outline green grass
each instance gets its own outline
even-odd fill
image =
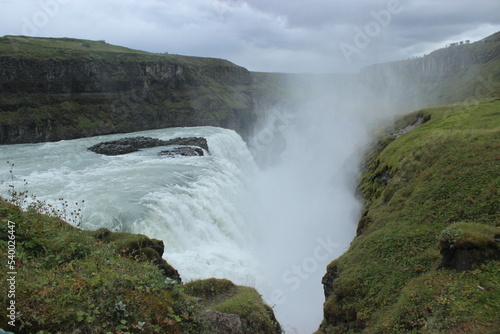
[[[399,138],[388,136],[369,159],[359,187],[360,192],[366,200],[366,210],[360,235],[353,240],[349,251],[328,266],[328,275],[338,275],[333,284],[333,294],[325,303],[325,319],[319,333],[399,333],[403,332],[422,333],[490,333],[500,326],[497,315],[500,290],[500,263],[490,258],[498,258],[498,243],[493,239],[500,234],[500,214],[498,209],[500,178],[498,171],[500,140],[500,100],[490,99],[471,104],[467,103],[426,109],[410,115],[398,124],[410,123],[420,116],[430,120]],[[441,268],[443,240],[456,237],[454,246],[485,253],[471,271],[459,272],[450,268]]]
[[[21,36],[5,36],[0,38],[0,54],[2,58],[12,58],[16,60],[56,61],[89,59],[114,61],[145,60],[163,59],[171,61],[179,61],[183,57],[174,55],[152,53],[109,44],[104,41],[95,41],[67,38],[45,38]]]
[[[0,200],[0,257],[7,260],[7,221],[15,222],[16,250],[16,307],[20,316],[16,321],[15,333],[72,333],[76,330],[87,333],[184,333],[193,330],[203,333],[205,326],[200,306],[190,297],[183,293],[180,285],[172,284],[158,268],[149,261],[139,256],[125,256],[114,243],[96,239],[94,232],[80,230],[57,218],[39,214],[36,210],[22,211],[17,206]],[[3,293],[0,299],[2,305],[7,305],[7,295]],[[6,313],[0,314],[0,323],[7,324]],[[6,291],[6,280],[1,280],[2,291]],[[114,235],[119,240],[123,239],[121,235]],[[7,330],[12,328],[2,325]]]
[[[209,71],[218,67],[227,67],[228,66],[238,68],[238,66],[224,59],[201,57],[187,56],[164,53],[153,53],[110,44],[103,41],[97,41],[69,38],[51,38],[20,36],[9,36],[0,37],[0,58],[6,59],[23,60],[31,60],[43,62],[48,61],[89,60],[111,62],[115,63],[132,61],[137,62],[153,62],[164,61],[175,64],[187,66],[202,67],[205,71]]]

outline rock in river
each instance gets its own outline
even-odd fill
[[[160,155],[177,156],[200,156],[204,155],[203,149],[208,151],[208,145],[205,138],[201,137],[176,138],[169,140],[164,140],[148,137],[140,136],[138,137],[128,137],[117,140],[99,143],[88,148],[88,150],[101,154],[113,156],[125,154],[138,151],[143,148],[147,148],[163,146],[176,146],[164,151],[160,152]]]

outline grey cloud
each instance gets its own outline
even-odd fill
[[[400,0],[402,10],[391,17],[390,24],[380,28],[367,46],[354,55],[351,62],[347,62],[340,48],[342,43],[353,45],[357,31],[365,29],[367,25],[374,24],[374,13],[386,10],[390,4],[399,0],[362,0],[350,1],[328,0],[185,0],[181,1],[165,0],[103,0],[2,0],[0,4],[0,34],[22,34],[23,22],[42,10],[41,3],[63,1],[57,14],[52,16],[47,24],[37,29],[37,36],[103,39],[112,43],[154,52],[164,52],[225,58],[253,70],[301,72],[314,71],[356,71],[362,66],[375,62],[400,59],[431,50],[457,38],[479,38],[500,29],[500,2],[496,0]]]

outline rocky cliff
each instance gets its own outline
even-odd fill
[[[72,39],[55,39],[7,36],[0,39],[0,144],[50,141],[121,132],[128,132],[165,127],[210,125],[233,129],[243,135],[247,135],[256,117],[251,89],[252,79],[250,72],[225,60],[149,53],[113,46],[101,41],[97,42]]]
[[[413,110],[422,106],[439,105],[459,102],[469,99],[480,99],[493,96],[500,91],[500,76],[494,69],[500,65],[500,32],[474,43],[460,44],[437,50],[429,54],[419,58],[368,66],[360,71],[359,78],[361,83],[376,93],[392,98],[392,103],[408,110]]]

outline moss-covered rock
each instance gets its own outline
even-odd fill
[[[170,265],[162,256],[164,252],[164,244],[162,240],[152,239],[144,235],[121,232],[112,232],[105,228],[102,228],[96,231],[90,232],[96,239],[102,242],[111,244],[122,254],[132,259],[143,261],[148,261],[153,263],[169,278],[180,282],[181,278],[177,270]]]
[[[489,260],[500,260],[500,228],[498,227],[472,223],[455,223],[445,229],[441,232],[439,246],[442,257],[442,261],[440,267],[452,268],[458,271],[470,270],[477,267],[485,262]]]
[[[202,299],[205,305],[209,306],[236,294],[238,287],[231,281],[226,279],[222,279],[210,278],[211,279],[198,280],[189,282],[185,284],[185,292],[188,294]]]
[[[272,308],[265,304],[260,294],[254,288],[237,286],[228,280],[211,278],[211,279],[192,281],[185,285],[187,294],[200,298],[201,301],[208,309],[217,311],[224,314],[237,314],[241,320],[241,333],[256,334],[262,334],[281,333],[281,327],[274,315]]]

